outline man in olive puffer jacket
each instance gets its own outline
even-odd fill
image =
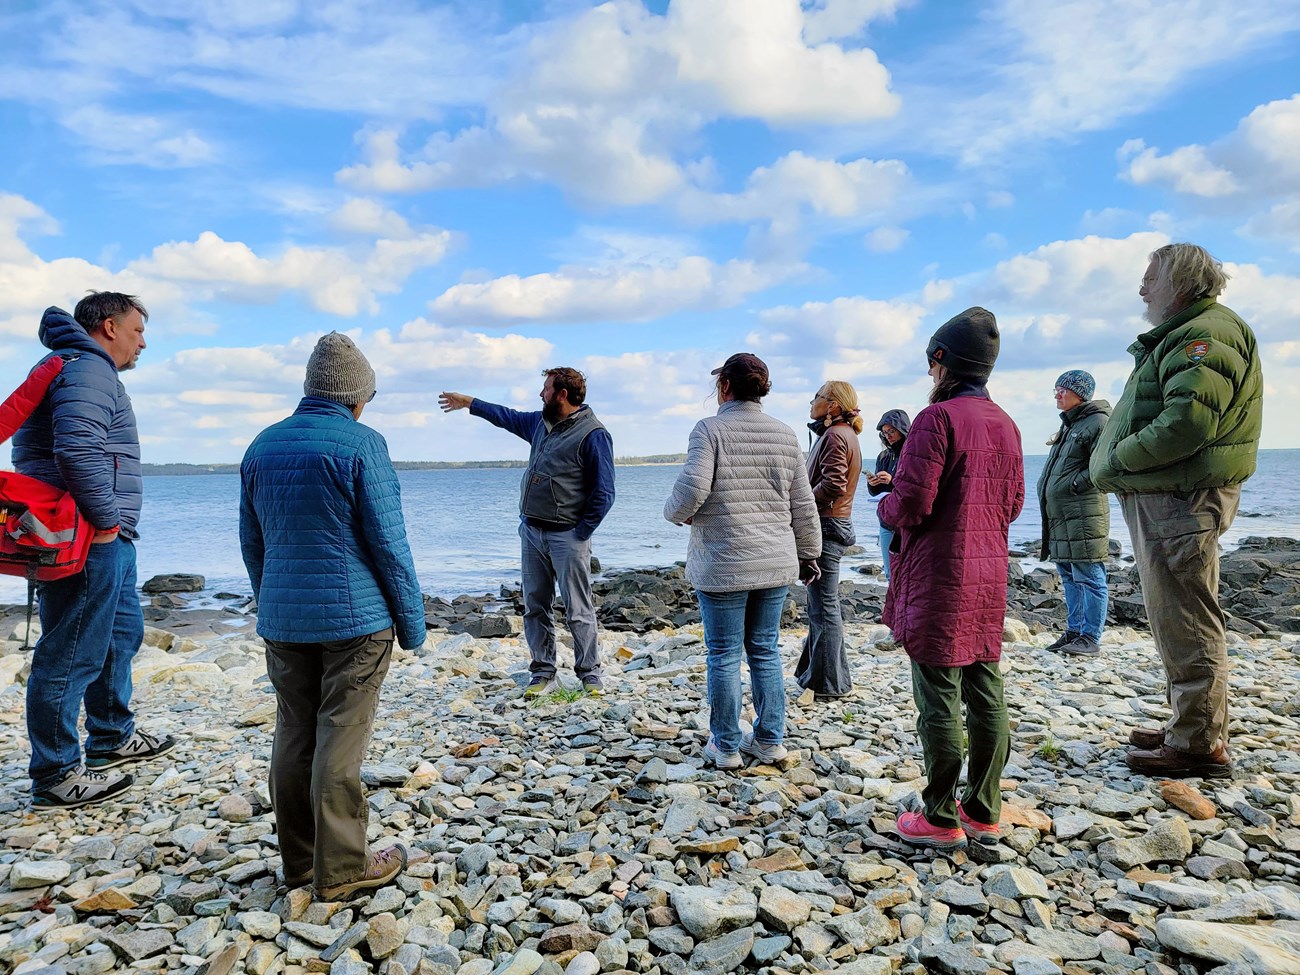
[[[1262,418],[1262,378],[1255,336],[1243,320],[1216,300],[1228,280],[1220,263],[1198,245],[1168,244],[1153,253],[1140,289],[1152,328],[1129,347],[1136,365],[1092,455],[1090,471],[1094,486],[1119,496],[1132,541],[1150,626],[1166,670],[1172,715],[1165,729],[1134,729],[1129,740],[1134,747],[1125,760],[1134,772],[1169,777],[1231,777],[1232,769],[1227,750],[1227,663],[1224,616],[1218,602],[1219,561],[1218,540],[1236,516],[1242,483],[1254,473]]]

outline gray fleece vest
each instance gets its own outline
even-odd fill
[[[525,518],[568,526],[577,525],[589,499],[579,453],[583,442],[594,430],[605,429],[589,407],[580,410],[549,429],[545,423],[538,427],[532,442],[529,464],[522,481],[520,511]]]

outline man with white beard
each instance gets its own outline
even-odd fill
[[[1151,776],[1224,778],[1233,775],[1228,751],[1227,664],[1224,615],[1218,603],[1219,562],[1218,539],[1234,520],[1243,482],[1254,473],[1261,427],[1263,386],[1255,336],[1243,320],[1216,300],[1228,280],[1220,262],[1198,245],[1178,242],[1154,251],[1139,291],[1152,327],[1129,347],[1136,365],[1091,455],[1090,474],[1094,486],[1118,496],[1130,532],[1149,623],[1166,671],[1171,717],[1164,729],[1132,729],[1126,762],[1133,771]]]

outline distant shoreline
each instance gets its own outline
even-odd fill
[[[394,461],[394,469],[401,471],[483,469],[523,469],[528,465],[526,460],[490,460],[484,461]],[[240,464],[190,464],[186,463],[158,464],[143,463],[141,467],[144,476],[182,476],[220,474],[238,474]],[[616,457],[615,465],[621,467],[654,466],[670,466],[683,464],[687,455],[683,454],[651,455],[643,457]]]

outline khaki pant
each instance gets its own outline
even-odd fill
[[[1119,498],[1130,533],[1149,623],[1166,671],[1168,699],[1173,713],[1166,730],[1166,743],[1183,751],[1205,755],[1228,737],[1227,690],[1228,668],[1225,633],[1225,617],[1218,601],[1219,571],[1218,539],[1230,526],[1237,511],[1241,490],[1240,485],[1187,492],[1124,494]]]
[[[381,686],[389,668],[394,636],[392,627],[376,633],[345,640],[306,644],[266,641],[268,674],[277,693],[278,709],[269,783],[285,877],[312,875],[318,889],[357,880],[366,870],[368,808],[360,777],[361,764],[370,739]]]

